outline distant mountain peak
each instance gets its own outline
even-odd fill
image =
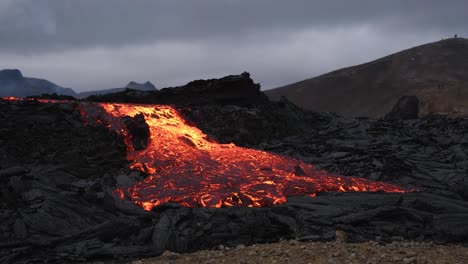
[[[24,78],[20,70],[16,69],[3,69],[5,70],[0,70],[0,80],[21,80]]]
[[[18,97],[35,96],[43,94],[52,94],[54,93],[62,95],[68,95],[75,96],[76,94],[72,89],[59,86],[47,80],[35,78],[24,77],[19,69],[6,69],[4,70],[0,70],[0,96],[14,96]]]
[[[147,90],[151,91],[154,90],[158,90],[151,82],[147,81],[144,83],[139,83],[132,81],[131,81],[124,87],[126,88],[138,90]]]
[[[94,90],[80,93],[78,96],[80,98],[85,98],[89,96],[96,95],[103,95],[112,93],[116,93],[124,91],[126,89],[130,89],[144,91],[158,91],[158,90],[152,83],[148,81],[144,83],[138,83],[134,81],[130,81],[125,87],[121,88],[113,88],[101,90]]]

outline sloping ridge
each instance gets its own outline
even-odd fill
[[[56,94],[75,96],[76,94],[72,89],[59,86],[58,85],[47,80],[43,79],[24,77],[19,69],[6,69],[4,70],[0,70],[0,96],[11,96],[22,97],[38,95],[45,94],[49,94],[58,93]]]
[[[345,116],[357,116],[380,117],[389,111],[402,95],[416,95],[420,101],[420,116],[431,114],[443,114],[457,116],[463,116],[468,115],[468,40],[463,38],[451,38],[405,50],[367,63],[334,71],[320,76],[270,90],[264,91],[272,100],[276,100],[283,96],[303,107],[310,110],[335,112]]]
[[[79,98],[85,98],[89,96],[96,95],[102,95],[116,93],[122,92],[126,90],[126,89],[130,89],[144,91],[158,91],[158,90],[152,83],[148,81],[144,83],[139,83],[132,81],[130,81],[125,87],[121,88],[113,88],[101,90],[95,90],[84,92],[79,93],[77,96]]]

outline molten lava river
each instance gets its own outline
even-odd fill
[[[338,176],[317,169],[299,160],[276,154],[236,146],[232,144],[219,144],[209,140],[201,130],[188,124],[173,107],[165,105],[141,105],[114,103],[99,103],[97,104],[82,104],[83,114],[90,118],[94,118],[123,136],[128,150],[127,155],[131,168],[143,171],[149,175],[144,180],[129,188],[117,189],[116,193],[122,198],[127,198],[147,210],[167,202],[175,203],[188,207],[210,207],[239,206],[258,207],[284,203],[287,197],[305,195],[314,196],[320,192],[334,191],[347,192],[373,192],[377,191],[392,192],[405,192],[403,188],[387,183],[370,181],[362,178]],[[133,117],[142,113],[150,130],[150,139],[147,149],[135,151],[131,143],[131,137],[121,119],[127,116]]]

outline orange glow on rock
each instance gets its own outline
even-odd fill
[[[64,100],[46,99],[25,98],[23,98],[10,96],[8,97],[0,97],[1,100],[14,101],[37,101],[41,103],[68,103],[71,101]]]
[[[22,98],[12,97],[14,96],[10,96],[8,97],[0,97],[0,99],[10,101],[16,101],[23,100]]]
[[[131,168],[146,172],[149,177],[129,188],[116,190],[116,194],[122,198],[128,198],[146,210],[150,210],[154,207],[169,202],[175,203],[188,207],[209,207],[238,206],[259,207],[285,203],[288,196],[308,195],[313,197],[320,192],[334,191],[339,192],[381,191],[388,192],[406,192],[406,190],[392,184],[353,177],[337,176],[317,169],[299,160],[276,154],[236,146],[232,144],[221,144],[208,140],[206,135],[199,129],[188,124],[173,107],[165,105],[144,105],[113,103],[100,103],[96,104],[89,104],[82,114],[88,117],[91,108],[100,106],[105,112],[101,111],[100,116],[96,116],[98,125],[104,123],[111,129],[122,135],[127,146],[127,156]],[[145,120],[150,130],[150,140],[147,148],[136,152],[131,145],[131,139],[121,119],[126,116],[132,117],[140,113],[144,115]]]

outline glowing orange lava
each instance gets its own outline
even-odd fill
[[[314,168],[313,166],[292,158],[276,154],[236,146],[232,144],[220,144],[207,140],[207,136],[198,128],[188,125],[173,107],[165,105],[141,105],[114,103],[98,103],[106,111],[95,117],[99,123],[103,123],[123,136],[128,150],[127,157],[131,164],[131,168],[143,171],[149,175],[146,179],[127,189],[117,189],[116,193],[122,198],[126,197],[147,210],[167,202],[177,203],[187,207],[204,207],[241,206],[258,207],[284,203],[288,196],[308,195],[313,196],[320,192],[334,191],[343,192],[373,192],[377,191],[392,192],[407,192],[396,185],[353,177],[337,176]],[[130,136],[121,121],[122,117],[133,116],[142,113],[150,129],[150,142],[146,149],[138,151],[133,150]],[[89,116],[90,104],[84,114]]]
[[[11,96],[7,97],[1,97],[1,99],[11,101],[20,100],[20,98],[12,97],[14,96]]]
[[[127,155],[131,168],[146,172],[149,176],[144,180],[129,188],[114,191],[123,199],[128,198],[146,210],[168,202],[176,203],[188,207],[208,207],[239,206],[258,207],[284,203],[287,197],[305,195],[314,196],[318,193],[330,191],[341,192],[373,192],[378,191],[403,193],[408,191],[393,184],[372,181],[355,177],[337,176],[317,169],[299,160],[276,154],[236,146],[232,144],[221,144],[208,140],[206,135],[198,128],[188,125],[173,107],[165,105],[144,105],[113,103],[88,103],[80,102],[80,111],[86,123],[93,121],[98,125],[104,125],[122,135],[127,146]],[[150,140],[147,149],[135,151],[131,143],[131,137],[122,121],[125,116],[132,117],[142,113],[150,130]],[[40,103],[62,103],[67,101],[40,99]],[[1,98],[10,101],[33,100],[11,97]]]
[[[23,98],[10,96],[8,97],[0,97],[1,100],[12,101],[10,102],[19,101],[37,101],[41,103],[56,103],[65,102],[69,102],[71,101],[64,100],[46,99],[25,98]]]

